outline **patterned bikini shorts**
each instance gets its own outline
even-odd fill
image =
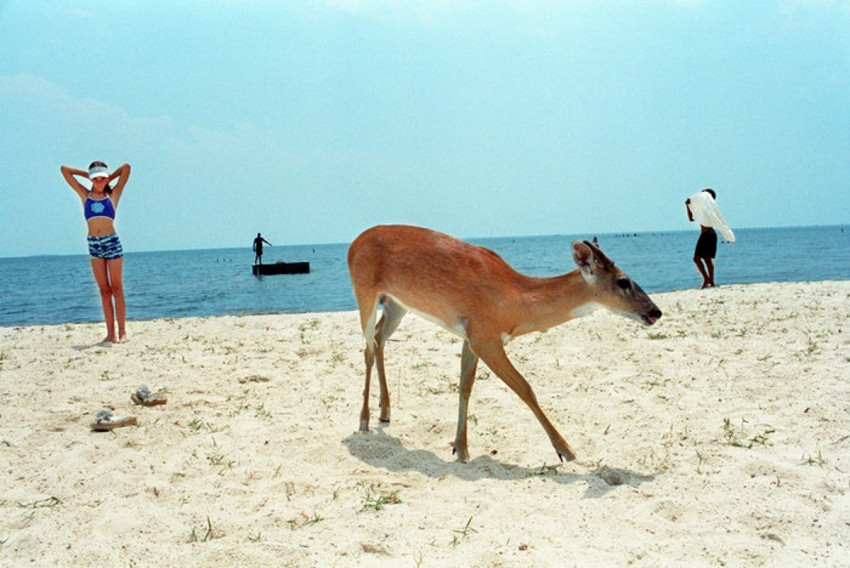
[[[89,249],[90,257],[95,258],[100,258],[108,260],[118,259],[123,257],[123,250],[117,233],[103,236],[88,236],[87,240]]]

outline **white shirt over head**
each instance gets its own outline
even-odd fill
[[[715,228],[720,231],[726,241],[733,243],[735,242],[735,236],[732,230],[726,223],[714,199],[709,192],[701,191],[689,197],[689,208],[693,216],[694,220],[703,226]]]

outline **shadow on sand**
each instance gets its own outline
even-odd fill
[[[535,477],[544,477],[560,484],[586,483],[587,487],[584,498],[600,498],[619,486],[637,487],[646,482],[652,482],[658,474],[645,475],[630,470],[597,465],[594,470],[584,473],[562,472],[560,464],[529,468],[504,463],[488,455],[476,457],[466,464],[441,459],[429,450],[409,450],[396,438],[389,435],[380,426],[368,433],[354,433],[342,440],[351,455],[372,467],[394,472],[415,472],[434,478],[450,475],[466,481],[476,481],[482,479],[494,479],[512,481]]]

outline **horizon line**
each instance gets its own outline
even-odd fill
[[[477,236],[457,237],[464,241],[542,238],[559,237],[567,237],[590,234],[598,236],[632,236],[653,235],[671,233],[685,233],[693,231],[693,229],[673,229],[661,230],[598,232],[562,233],[492,236]],[[172,253],[218,250],[244,249],[251,248],[246,245],[237,245],[235,246],[222,246],[206,248],[168,249],[146,250],[125,251],[125,257],[129,254]],[[846,224],[828,224],[826,225],[800,225],[740,227],[733,230],[737,231],[766,230],[833,228],[845,228]],[[0,261],[18,259],[68,257],[80,256],[87,257],[87,253],[47,253],[43,254],[0,257]],[[346,242],[326,242],[322,243],[308,243],[275,245],[279,247],[299,247],[336,246],[350,244]]]

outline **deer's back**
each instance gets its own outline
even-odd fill
[[[418,309],[419,296],[433,302],[435,296],[458,298],[492,297],[492,293],[502,293],[516,286],[522,277],[494,252],[429,229],[400,225],[384,225],[367,229],[349,247],[348,262],[354,287],[369,286],[380,292],[390,294],[414,309]]]

